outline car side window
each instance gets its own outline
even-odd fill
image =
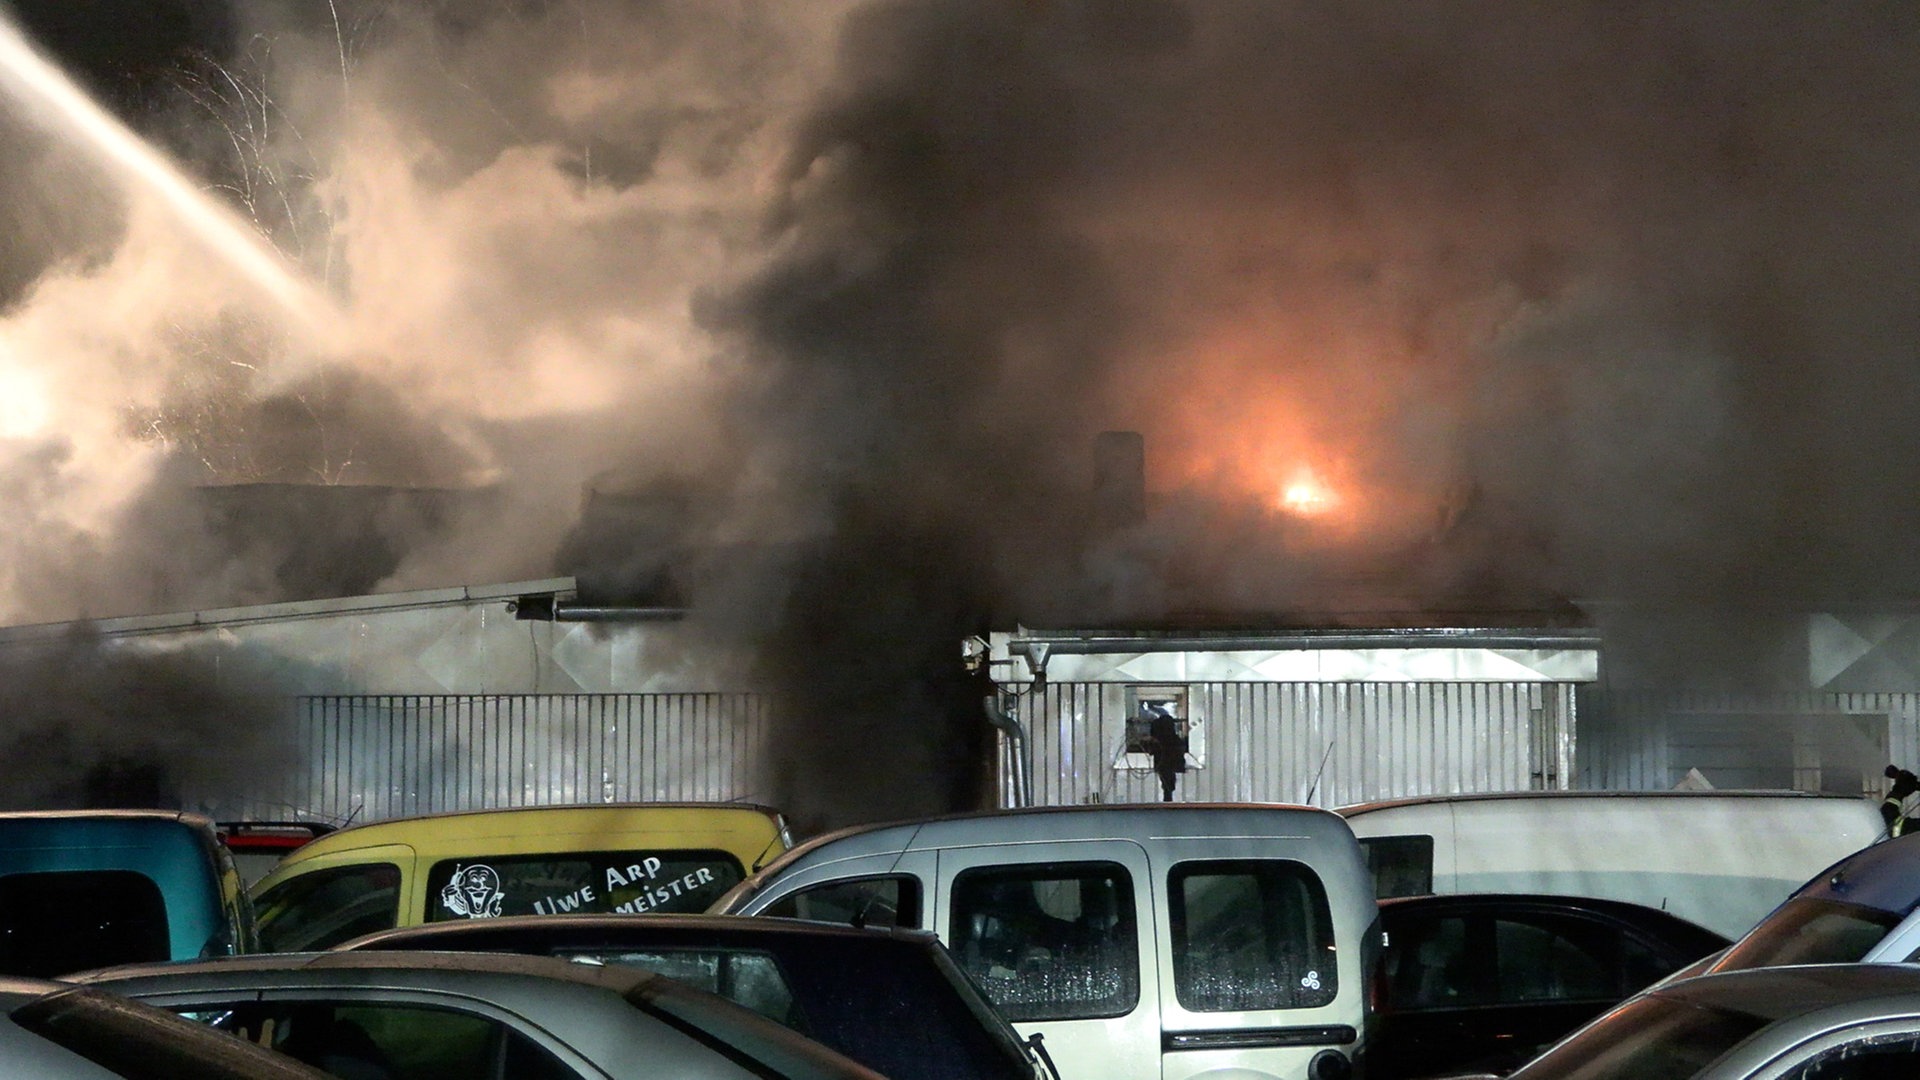
[[[1374,880],[1376,895],[1380,899],[1432,893],[1432,873],[1435,841],[1431,835],[1411,834],[1407,835],[1360,838],[1360,843],[1367,866]]]
[[[1110,862],[981,867],[960,873],[952,888],[951,953],[1006,1019],[1017,1021],[1120,1017],[1134,1010],[1141,995],[1133,880],[1123,867]]]
[[[182,1013],[347,1080],[578,1080],[578,1074],[531,1038],[494,1019],[446,1009],[409,1004],[308,1001],[249,1001],[225,1007],[197,1007]]]
[[[1498,976],[1496,998],[1502,1003],[1545,1001],[1616,1001],[1624,992],[1614,959],[1619,953],[1619,933],[1602,925],[1581,919],[1531,918],[1495,918],[1492,925]]]
[[[1826,1051],[1788,1074],[1783,1080],[1905,1080],[1920,1075],[1920,1039],[1906,1032],[1879,1038],[1864,1040]]]
[[[1469,920],[1458,915],[1432,918],[1396,931],[1387,960],[1387,980],[1395,1009],[1433,1009],[1486,1004],[1491,1000],[1492,977],[1487,949],[1470,947]]]
[[[571,959],[639,967],[728,999],[788,1027],[801,1028],[793,991],[774,958],[767,953],[738,949],[691,947],[649,950],[621,950],[615,949],[567,950],[559,954]]]
[[[398,922],[400,868],[390,863],[370,863],[312,871],[286,880],[261,896],[256,906],[259,940],[263,950],[273,952],[321,950],[369,932],[393,928]]]
[[[798,890],[771,903],[758,914],[802,919],[810,921],[870,927],[896,927],[917,929],[921,927],[921,892],[918,879],[911,875],[889,875],[836,881]]]
[[[1183,862],[1167,874],[1176,996],[1182,1007],[1196,1012],[1313,1008],[1331,1004],[1338,990],[1333,924],[1325,891],[1319,877],[1303,864],[1283,859]]]

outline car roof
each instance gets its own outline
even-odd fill
[[[1030,807],[944,815],[856,826],[820,835],[792,848],[754,876],[761,881],[827,847],[835,847],[835,854],[848,856],[1007,840],[1084,840],[1149,835],[1157,837],[1203,837],[1223,835],[1223,827],[1242,830],[1280,825],[1312,835],[1335,832],[1351,835],[1343,820],[1328,810],[1303,805],[1268,803],[1145,803]],[[1276,839],[1288,834],[1264,834]]]
[[[654,818],[676,819],[687,811],[699,811],[720,821],[763,821],[779,832],[785,828],[779,812],[763,805],[740,802],[649,802],[645,803],[603,803],[474,810],[385,819],[336,829],[301,845],[295,857],[303,859],[338,851],[395,843],[432,846],[505,836],[535,836],[573,825],[594,829],[608,828],[613,824],[630,831],[642,831],[661,825]]]
[[[176,821],[211,830],[214,826],[212,819],[202,814],[183,810],[134,808],[121,809],[51,810],[0,812],[0,824],[15,822],[50,821],[70,822],[84,820],[127,821]]]
[[[111,988],[136,984],[210,987],[226,983],[256,985],[427,985],[454,990],[467,983],[511,985],[514,981],[533,978],[600,987],[624,993],[657,977],[638,969],[580,965],[549,957],[502,953],[470,953],[362,950],[345,952],[251,954],[198,961],[126,965],[61,976],[63,981]]]
[[[522,933],[547,940],[590,939],[664,943],[677,941],[747,945],[783,941],[848,941],[859,945],[893,941],[923,948],[939,940],[933,931],[887,927],[863,928],[780,917],[689,914],[591,914],[515,915],[484,919],[450,921],[378,931],[335,947],[339,949],[378,949],[386,942],[400,940],[419,945],[444,940],[446,949],[458,950],[461,937]]]
[[[1731,942],[1725,935],[1664,910],[1632,902],[1613,899],[1559,894],[1521,893],[1449,893],[1381,898],[1378,903],[1383,919],[1389,920],[1426,911],[1547,908],[1585,912],[1610,918],[1663,934],[1690,937],[1703,949],[1709,951],[1727,946]]]
[[[1920,966],[1893,964],[1827,964],[1759,968],[1703,975],[1675,982],[1650,992],[1650,996],[1677,1000],[1700,1006],[1732,1010],[1773,1021],[1808,1015],[1838,1006],[1871,1001],[1920,1015]]]
[[[1334,808],[1334,812],[1344,817],[1396,807],[1500,801],[1534,800],[1571,801],[1591,799],[1668,800],[1789,799],[1842,800],[1859,802],[1860,796],[1828,792],[1810,792],[1787,789],[1715,789],[1711,790],[1553,790],[1465,793],[1423,796],[1358,803]]]

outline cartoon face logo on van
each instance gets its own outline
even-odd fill
[[[441,893],[441,900],[444,907],[456,914],[470,918],[490,918],[499,916],[504,896],[500,889],[500,876],[492,867],[482,864],[475,864],[464,868],[456,868],[452,877]]]

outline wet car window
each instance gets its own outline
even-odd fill
[[[687,948],[668,950],[564,950],[558,954],[568,958],[639,967],[727,998],[787,1027],[803,1027],[795,1009],[794,994],[774,959],[768,954],[736,950]]]
[[[1713,969],[1719,971],[1809,963],[1840,963],[1860,960],[1900,922],[1901,915],[1874,908],[1823,899],[1804,898],[1790,901],[1732,947]]]
[[[975,869],[960,874],[953,885],[952,953],[1003,1015],[1014,1021],[1109,1017],[1129,1014],[1139,1001],[1138,947],[1131,878],[1122,867],[1107,862]]]
[[[437,862],[427,877],[427,921],[529,914],[679,912],[702,912],[744,876],[738,860],[723,851],[616,851],[565,855],[475,857]]]
[[[918,880],[909,874],[836,881],[797,891],[772,903],[759,914],[854,926],[920,928],[920,890]]]
[[[1828,1051],[1787,1075],[1786,1080],[1907,1080],[1920,1075],[1920,1038],[1903,1033],[1876,1039],[1866,1040]]]
[[[1591,1024],[1512,1075],[1511,1080],[1687,1080],[1764,1026],[1764,1019],[1745,1013],[1709,1008],[1665,998],[1651,997],[1632,1002],[1600,1021]]]
[[[1176,995],[1183,1008],[1198,1012],[1312,1008],[1330,1004],[1337,995],[1335,944],[1329,905],[1320,879],[1304,864],[1280,860],[1237,860],[1181,863],[1170,871],[1168,880]]]
[[[282,952],[322,949],[360,935],[394,927],[398,917],[400,870],[391,863],[372,863],[314,871],[291,878],[265,893],[256,904],[260,944],[265,951]]]

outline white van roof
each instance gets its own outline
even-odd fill
[[[1716,789],[1712,790],[1554,790],[1430,795],[1353,804],[1335,808],[1334,813],[1347,817],[1398,807],[1443,805],[1473,802],[1508,800],[1652,799],[1698,800],[1755,799],[1809,799],[1863,801],[1863,795],[1778,789]]]
[[[1331,837],[1350,843],[1351,831],[1339,814],[1320,808],[1289,804],[1225,803],[1145,803],[1035,807],[948,815],[852,827],[814,837],[782,855],[755,877],[765,878],[831,844],[837,858],[1007,840],[1034,841],[1246,836],[1267,839],[1286,837],[1314,840]]]

